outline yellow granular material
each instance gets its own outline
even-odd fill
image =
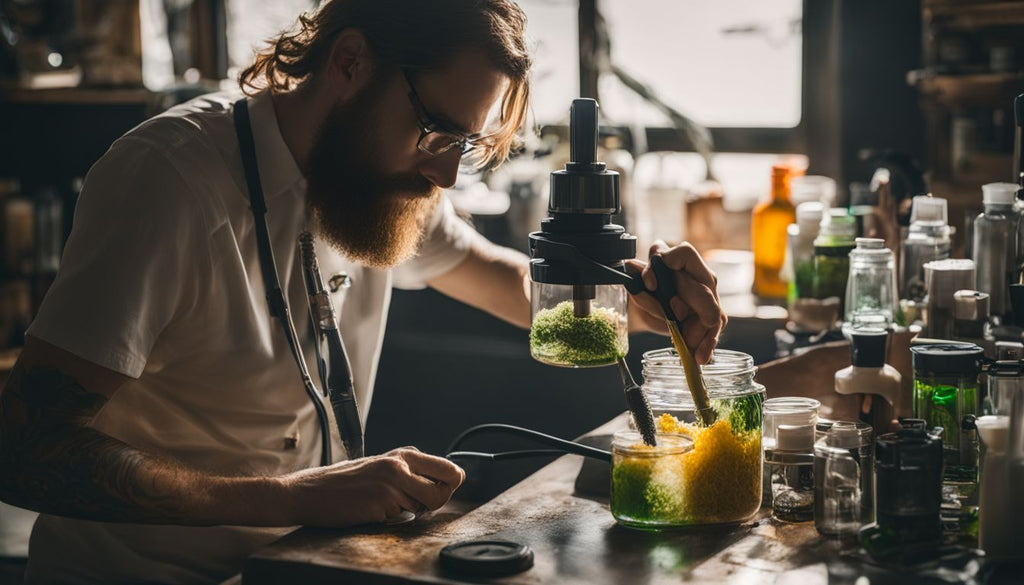
[[[687,435],[695,441],[693,450],[681,455],[683,471],[682,475],[683,515],[689,523],[699,524],[735,522],[749,517],[760,507],[761,491],[761,437],[758,431],[734,434],[728,420],[723,418],[706,428],[683,423],[665,413],[657,421],[658,431]]]

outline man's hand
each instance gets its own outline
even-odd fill
[[[693,246],[687,243],[670,248],[661,240],[650,247],[650,256],[661,254],[667,266],[676,272],[677,296],[673,297],[670,304],[676,318],[682,326],[681,332],[687,345],[699,363],[708,363],[728,319],[722,311],[717,291],[717,278],[704,262]],[[646,330],[668,335],[664,313],[657,299],[646,292],[630,297],[629,320],[632,330]],[[645,286],[650,290],[656,290],[658,284],[654,272],[646,265],[637,261],[629,261],[626,265],[635,272],[641,272]]]
[[[418,513],[442,507],[466,477],[463,470],[446,459],[422,453],[413,447],[403,447],[378,456],[343,462],[327,467],[303,470],[283,477],[284,485],[292,505],[293,523],[311,526],[340,527],[379,522],[398,517],[404,511]]]

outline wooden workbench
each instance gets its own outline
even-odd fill
[[[606,497],[580,495],[574,486],[583,459],[577,456],[564,456],[479,508],[456,502],[404,526],[335,530],[300,529],[252,556],[242,574],[242,585],[278,583],[351,583],[370,584],[429,583],[603,584],[720,583],[795,584],[804,585],[846,583],[853,585],[859,576],[867,575],[873,585],[888,583],[932,583],[921,576],[882,571],[842,552],[842,545],[818,536],[812,523],[777,525],[762,512],[755,520],[738,526],[694,529],[659,533],[635,531],[617,526],[609,512]],[[441,571],[437,555],[442,547],[458,541],[484,538],[515,541],[530,546],[535,554],[535,567],[518,575],[484,582]],[[626,424],[621,416],[594,432],[605,435]]]

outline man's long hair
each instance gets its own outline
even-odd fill
[[[294,26],[268,42],[256,55],[254,63],[241,72],[239,80],[242,90],[251,94],[262,90],[287,91],[303,83],[323,67],[338,33],[347,28],[357,29],[366,37],[374,56],[380,63],[420,71],[441,69],[460,51],[468,49],[483,52],[497,70],[508,76],[511,83],[501,101],[500,130],[488,140],[488,146],[475,159],[477,166],[501,164],[520,143],[518,132],[526,117],[529,95],[531,60],[524,37],[526,16],[513,0],[325,0],[315,12],[301,15]]]

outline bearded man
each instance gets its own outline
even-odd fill
[[[284,295],[294,315],[303,315],[307,300],[294,243],[303,230],[315,233],[321,269],[327,275],[344,273],[351,285],[332,292],[363,423],[370,403],[391,289],[429,287],[522,327],[529,324],[528,258],[488,242],[458,218],[441,190],[453,186],[460,164],[500,165],[514,145],[528,106],[530,57],[524,40],[525,14],[510,0],[329,0],[258,54],[239,80],[248,97],[211,94],[172,109],[128,132],[89,170],[59,274],[30,329],[22,354],[0,399],[0,498],[41,513],[30,540],[29,583],[211,583],[238,572],[247,555],[299,525],[339,527],[375,522],[442,506],[465,477],[460,467],[410,447],[371,457],[348,458],[336,434],[323,443],[322,406],[310,401],[285,332],[269,312],[258,240],[264,220]],[[674,307],[700,360],[707,361],[724,324],[712,275],[690,246],[660,250],[679,280]],[[630,303],[633,328],[663,330],[658,304],[646,294]],[[298,319],[297,352],[316,364],[308,319]]]

